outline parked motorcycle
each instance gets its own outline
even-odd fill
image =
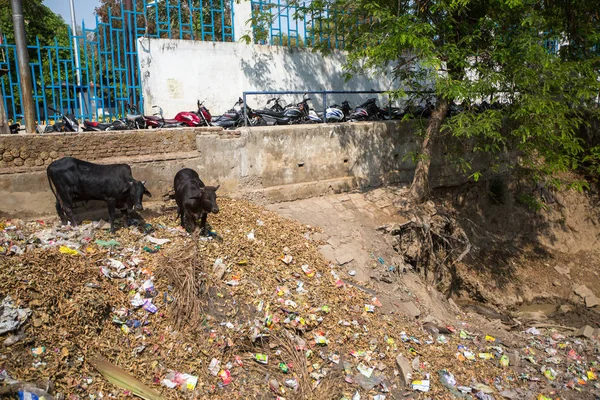
[[[253,126],[257,125],[261,122],[259,118],[249,106],[245,104],[242,98],[239,98],[232,108],[224,114],[212,120],[211,126],[219,126],[228,129],[236,128],[244,125],[244,123],[249,126]],[[246,110],[245,117],[244,121],[244,109]]]
[[[56,114],[58,114],[62,117],[60,122],[56,122],[52,125],[47,125],[44,130],[44,133],[61,132],[79,132],[80,130],[79,123],[74,114],[65,114],[58,111],[53,108],[47,107]]]
[[[284,111],[275,111],[270,108],[266,108],[255,110],[253,111],[257,116],[259,120],[259,125],[287,125],[291,124],[293,120],[299,119],[302,115],[299,109],[292,107],[284,108]],[[279,105],[278,101],[275,105]],[[272,100],[271,98],[268,103]]]
[[[204,102],[200,102],[198,99],[197,104],[197,108],[199,109],[195,112],[199,115],[202,120],[205,126],[210,126],[211,120],[212,122],[212,117],[210,112],[207,107],[203,106]]]
[[[153,128],[177,128],[184,127],[186,124],[176,119],[165,119],[163,113],[163,109],[157,105],[153,105],[152,108],[159,110],[151,116],[144,116],[145,122],[148,127]]]
[[[127,113],[125,118],[128,129],[146,129],[147,127],[146,120],[142,114],[141,114],[136,106],[126,103],[126,107]]]
[[[406,109],[398,107],[393,107],[389,106],[382,109],[381,108],[381,113],[380,117],[385,120],[395,120],[402,119],[406,113]]]
[[[381,109],[377,106],[376,102],[376,98],[370,98],[350,112],[348,119],[350,121],[361,121],[374,120],[379,119],[381,113]]]
[[[197,111],[184,112],[180,112],[175,116],[175,120],[180,122],[189,127],[210,126],[211,121],[212,117],[209,110],[198,99],[197,104]]]
[[[332,105],[325,110],[325,114],[324,116],[325,122],[332,123],[345,121],[348,115],[350,114],[351,110],[348,100],[344,100],[341,106],[336,104]]]

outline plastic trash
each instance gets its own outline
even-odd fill
[[[18,399],[21,400],[44,400],[45,398],[44,396],[40,397],[35,394],[31,392],[25,391],[19,391],[18,394]]]
[[[428,380],[416,380],[411,383],[411,386],[413,390],[423,392],[428,392],[430,389],[430,381]]]
[[[471,395],[466,394],[471,392],[471,388],[466,387],[462,386],[457,387],[457,383],[456,379],[453,374],[446,370],[439,370],[438,373],[441,382],[443,386],[447,388],[449,392],[457,398],[471,399]],[[469,391],[465,391],[466,388]]]
[[[222,381],[222,384],[225,385],[229,385],[232,381],[231,374],[229,370],[221,370],[218,374]]]
[[[192,392],[196,387],[198,381],[198,377],[193,375],[170,371],[161,382],[163,386],[173,389],[179,387],[184,388]]]
[[[120,243],[114,239],[107,241],[97,239],[94,243],[101,247],[114,247],[122,245]]]
[[[255,355],[255,359],[258,363],[265,364],[265,365],[268,364],[268,356],[264,354],[258,353],[256,354]]]
[[[384,378],[382,375],[374,374],[368,377],[361,373],[359,373],[352,376],[352,382],[359,385],[363,390],[368,391],[379,385],[383,383]]]
[[[373,373],[374,369],[370,367],[368,367],[362,363],[360,363],[357,367],[358,371],[363,375],[368,378],[370,378]]]
[[[10,296],[6,296],[0,305],[0,335],[17,329],[25,322],[32,312],[30,308],[20,308],[15,306],[14,302]]]
[[[70,255],[80,255],[80,252],[74,249],[70,248],[66,246],[60,246],[59,251],[60,253]]]
[[[168,239],[162,239],[153,237],[149,235],[147,237],[146,235],[146,240],[156,245],[163,245],[170,242],[172,240]]]
[[[157,312],[158,311],[158,307],[157,306],[153,304],[151,299],[146,299],[146,300],[143,306],[143,309],[153,314]]]
[[[553,368],[544,366],[541,369],[541,371],[548,380],[552,381],[556,379],[557,373]]]
[[[33,355],[35,356],[39,356],[43,355],[46,351],[46,348],[44,347],[39,347],[35,348],[32,348],[31,350]]]
[[[301,268],[305,274],[309,277],[313,277],[315,275],[315,271],[311,269],[308,265],[304,264],[306,265],[302,265]]]
[[[220,368],[220,362],[218,359],[214,358],[213,358],[210,363],[208,368],[211,374],[215,376],[216,376],[219,374]]]
[[[295,378],[291,378],[293,379],[288,379],[284,381],[285,386],[286,386],[294,390],[295,391],[298,389],[299,385],[299,383],[297,379]]]

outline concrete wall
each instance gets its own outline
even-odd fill
[[[142,38],[137,41],[146,114],[151,113],[151,105],[162,106],[166,117],[172,118],[177,112],[195,109],[197,99],[203,100],[213,115],[218,115],[231,108],[244,91],[303,91],[326,90],[387,90],[392,88],[391,79],[380,74],[373,74],[374,79],[364,76],[357,76],[345,82],[342,68],[347,59],[345,52],[335,50],[327,56],[304,49],[294,49],[281,46],[249,45],[242,43],[215,42]],[[380,105],[386,105],[388,99],[384,96],[366,95],[341,95],[328,98],[328,104],[340,103],[347,98],[353,106],[369,97],[378,97]],[[253,108],[263,107],[267,100],[267,96],[249,98],[248,103]],[[282,96],[288,102],[299,102],[302,96]],[[315,108],[321,108],[322,99],[318,96],[312,96]]]
[[[110,148],[125,149],[134,141],[140,149],[152,148],[149,154],[122,157],[122,152],[90,154],[80,158],[95,160],[100,163],[126,162],[132,166],[135,179],[146,180],[155,201],[171,191],[174,174],[182,167],[195,168],[207,185],[221,184],[220,194],[232,197],[242,197],[265,202],[284,201],[388,183],[410,182],[415,168],[410,155],[417,145],[411,124],[395,122],[328,124],[276,127],[255,127],[234,131],[223,131],[211,128],[110,133],[85,133],[53,136],[39,135],[0,135],[0,149],[35,149],[32,154],[54,144],[56,155],[72,155],[82,141]],[[33,217],[54,214],[54,199],[49,189],[44,165],[0,167],[0,217]],[[443,148],[439,147],[434,150],[431,173],[433,186],[452,185],[465,181],[468,176],[442,160]]]

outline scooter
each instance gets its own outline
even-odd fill
[[[109,123],[102,123],[88,120],[84,120],[83,125],[83,132],[104,131],[128,130],[127,124],[121,120],[118,119],[114,121]]]
[[[45,129],[44,128],[44,133],[61,132],[79,132],[80,130],[79,123],[74,114],[64,114],[59,112],[53,108],[47,107],[52,111],[57,114],[61,115],[61,122],[57,122],[52,125],[47,125]]]

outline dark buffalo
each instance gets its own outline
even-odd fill
[[[133,178],[130,166],[125,164],[99,165],[69,157],[65,157],[51,163],[46,170],[51,189],[56,199],[56,209],[63,225],[70,221],[73,226],[77,225],[73,211],[74,201],[102,200],[107,202],[110,221],[110,230],[114,233],[114,220],[116,207],[121,210],[125,227],[129,225],[128,216],[128,210],[143,211],[142,200],[144,194],[151,197],[150,192],[144,187],[145,181],[137,181]]]
[[[196,227],[197,220],[201,217],[201,234],[206,234],[206,222],[208,213],[218,213],[219,209],[216,201],[217,197],[216,192],[220,185],[215,187],[207,186],[201,181],[197,172],[188,168],[178,171],[174,179],[175,198],[178,208],[178,216],[181,220],[181,225],[190,233],[194,231]]]

